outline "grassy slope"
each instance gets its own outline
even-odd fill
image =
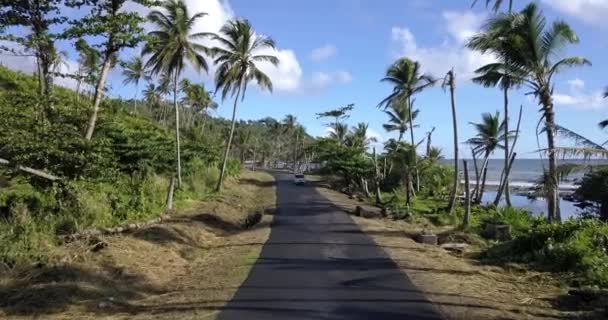
[[[480,264],[478,260],[474,259],[478,247],[472,246],[466,256],[456,256],[438,247],[419,244],[412,240],[413,235],[417,234],[423,229],[431,229],[437,233],[451,233],[451,227],[435,227],[429,224],[408,223],[402,220],[394,221],[387,219],[377,220],[365,219],[353,216],[353,220],[399,265],[402,270],[427,296],[441,311],[449,319],[547,319],[577,316],[593,316],[586,312],[578,311],[584,307],[576,304],[568,307],[562,302],[567,298],[566,291],[556,278],[546,273],[530,271],[520,266],[512,265],[501,267]],[[361,203],[333,190],[319,186],[318,191],[347,212],[352,212],[353,208]]]
[[[80,241],[61,248],[64,261],[53,266],[14,271],[0,276],[0,318],[25,319],[37,316],[47,319],[199,319],[214,318],[219,308],[228,301],[248,274],[270,232],[271,215],[265,215],[261,223],[248,230],[244,230],[239,226],[246,213],[257,211],[269,212],[275,205],[275,190],[273,178],[268,173],[254,172],[244,172],[239,180],[228,181],[225,193],[202,203],[191,203],[191,209],[183,209],[167,223],[140,230],[132,234]],[[96,252],[90,251],[100,241],[108,246]]]

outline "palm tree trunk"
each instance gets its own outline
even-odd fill
[[[107,53],[102,66],[101,73],[98,80],[96,85],[95,92],[93,107],[93,112],[89,120],[87,129],[85,137],[86,140],[91,140],[94,131],[100,108],[100,105],[107,76],[108,73],[111,66],[112,55],[109,53]]]
[[[468,166],[467,161],[463,160],[464,171],[465,179],[465,211],[462,225],[464,229],[465,228],[469,228],[468,227],[470,223],[470,206],[471,200],[470,196]]]
[[[226,164],[231,145],[233,137],[235,126],[235,120],[238,100],[241,92],[242,87],[239,82],[239,87],[237,90],[237,94],[235,95],[235,99],[233,107],[232,120],[231,127],[228,140],[225,148],[220,175],[217,186],[216,187],[216,191],[221,191],[222,186],[225,174]]]
[[[549,167],[548,179],[551,181],[546,181],[547,185],[547,193],[546,197],[548,206],[548,219],[552,222],[561,222],[558,194],[557,160],[556,155],[554,136],[555,136],[555,116],[552,103],[544,106],[545,122],[547,136]]]
[[[453,184],[449,201],[448,208],[449,213],[452,214],[454,210],[455,205],[458,186],[459,167],[458,160],[458,146],[457,123],[457,119],[455,101],[454,97],[455,85],[454,75],[453,75],[452,70],[449,75],[449,82],[451,101],[451,105],[453,121],[454,155],[454,169]]]
[[[510,191],[509,182],[508,169],[510,157],[509,146],[509,141],[508,137],[509,133],[509,110],[508,106],[509,102],[508,97],[508,88],[506,85],[503,91],[504,95],[504,114],[505,118],[504,135],[504,156],[505,154],[504,163],[504,189],[506,204],[509,207],[511,207]]]
[[[175,124],[176,146],[177,166],[178,188],[182,187],[181,165],[181,161],[180,130],[180,126],[179,107],[177,102],[178,82],[178,78],[179,74],[176,68],[174,76],[174,98],[173,100],[175,112]]]
[[[138,85],[136,85],[136,91],[134,95],[134,113],[137,112],[137,99],[138,89]]]
[[[414,131],[413,126],[412,111],[411,98],[412,97],[408,96],[408,112],[411,142],[413,150],[414,150],[414,172],[416,181],[416,185],[415,187],[417,192],[419,192],[420,185],[418,168],[417,165],[417,159],[416,146],[414,138]]]
[[[483,199],[483,195],[485,191],[486,182],[487,176],[489,158],[489,154],[486,154],[482,167],[481,172],[481,185],[478,193],[476,203],[481,203]]]
[[[474,164],[475,176],[475,187],[471,196],[471,197],[475,199],[474,202],[476,202],[478,191],[479,193],[480,183],[480,174],[477,163],[477,159],[476,154],[473,148],[471,148],[473,164]]]

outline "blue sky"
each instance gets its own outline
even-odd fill
[[[389,86],[379,82],[389,64],[399,57],[406,56],[420,61],[424,69],[437,77],[442,77],[453,66],[457,74],[456,98],[459,126],[459,140],[464,141],[474,134],[468,122],[479,120],[482,112],[502,111],[502,96],[499,90],[482,88],[469,82],[473,69],[492,59],[465,49],[463,45],[468,37],[475,33],[490,14],[482,4],[471,10],[469,0],[381,0],[320,0],[298,1],[268,0],[253,1],[247,0],[186,0],[194,11],[202,11],[210,13],[197,27],[200,31],[215,31],[228,19],[235,16],[248,18],[259,33],[272,36],[277,42],[277,56],[282,60],[279,69],[265,67],[274,82],[275,90],[272,95],[252,88],[237,112],[240,119],[256,119],[268,116],[280,118],[287,114],[294,114],[313,136],[325,134],[324,121],[316,119],[315,113],[353,103],[355,108],[348,122],[353,125],[359,122],[368,122],[374,136],[382,141],[396,135],[385,133],[381,125],[388,119],[375,105],[392,90]],[[597,122],[608,117],[608,99],[601,99],[600,92],[608,83],[605,75],[608,70],[608,39],[604,36],[608,29],[608,0],[543,0],[538,2],[550,21],[559,17],[570,23],[581,37],[581,44],[568,48],[562,55],[582,55],[591,60],[594,66],[569,70],[555,77],[555,97],[558,123],[600,143],[608,139],[608,134],[597,127]],[[427,90],[416,98],[417,107],[421,110],[416,135],[418,141],[431,127],[436,127],[432,143],[442,148],[446,157],[452,157],[452,127],[448,93],[438,87]],[[539,117],[537,103],[525,95],[523,89],[511,94],[512,127],[520,104],[524,106],[521,137],[517,148],[520,158],[534,158],[536,148],[535,127]],[[132,97],[136,87],[122,85],[119,69],[110,74],[111,94],[115,96]],[[213,84],[211,75],[197,75],[190,70],[186,75],[196,81],[204,81],[209,87]],[[219,116],[230,117],[231,101],[220,102]],[[1,58],[4,64],[27,70],[27,66]],[[469,157],[471,151],[461,144],[461,156]],[[70,43],[61,43],[62,47],[73,55]],[[516,9],[523,7],[527,2],[515,0]],[[128,51],[123,54],[123,58],[136,52]]]

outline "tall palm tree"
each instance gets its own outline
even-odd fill
[[[221,45],[212,49],[215,56],[214,63],[219,66],[215,75],[216,91],[222,90],[222,101],[230,94],[235,98],[233,107],[231,128],[225,148],[220,175],[216,189],[217,191],[221,190],[224,177],[226,164],[234,132],[237,104],[239,99],[244,100],[247,86],[250,81],[255,81],[262,90],[272,91],[272,83],[269,77],[259,69],[257,63],[268,62],[275,66],[279,64],[279,59],[272,55],[261,53],[261,50],[275,49],[275,43],[271,38],[255,34],[251,24],[246,20],[236,19],[227,22],[220,30],[220,34],[212,38]]]
[[[145,80],[149,80],[150,78],[143,62],[140,57],[134,57],[131,61],[127,62],[123,65],[123,70],[122,75],[126,78],[122,81],[124,85],[133,84],[137,87],[136,88],[134,96],[134,111],[138,110],[137,109],[137,96],[139,89],[139,83],[142,79]]]
[[[477,133],[474,137],[467,140],[466,142],[473,147],[473,152],[478,156],[483,154],[483,160],[480,172],[482,176],[481,185],[477,194],[476,202],[480,202],[483,196],[486,180],[487,168],[489,157],[496,149],[504,149],[506,144],[504,136],[504,128],[507,122],[503,119],[501,122],[499,112],[497,112],[493,115],[490,113],[482,113],[482,121],[479,123],[471,123],[474,127]],[[480,180],[476,182],[479,184]]]
[[[538,99],[545,125],[545,131],[547,135],[547,149],[549,164],[547,196],[548,208],[548,220],[553,221],[560,221],[558,194],[557,151],[554,138],[556,133],[554,104],[552,96],[553,77],[564,68],[591,64],[588,60],[582,57],[570,57],[555,61],[558,54],[567,44],[575,44],[579,42],[579,38],[567,23],[558,20],[548,27],[546,19],[535,3],[531,3],[520,12],[516,14],[501,15],[491,18],[484,28],[483,32],[473,37],[468,45],[483,52],[491,52],[497,56],[507,65],[512,77],[516,78],[531,89],[531,93]],[[499,68],[494,71],[500,72]]]
[[[446,86],[450,91],[450,97],[452,114],[453,126],[454,159],[454,171],[453,184],[450,197],[448,206],[448,210],[450,214],[453,212],[456,202],[456,198],[458,186],[459,167],[458,158],[458,140],[457,119],[455,101],[454,92],[455,94],[455,74],[453,70],[450,70],[446,75],[443,82],[442,86],[445,90]]]
[[[208,71],[208,66],[203,54],[209,52],[208,48],[194,41],[211,35],[207,33],[192,33],[196,22],[206,14],[202,12],[196,13],[191,16],[184,0],[165,0],[160,5],[162,11],[156,10],[149,13],[148,20],[158,29],[148,34],[151,40],[144,46],[143,55],[151,55],[145,66],[150,68],[152,73],[157,74],[161,73],[172,78],[173,90],[173,100],[175,115],[175,130],[178,185],[182,185],[181,172],[181,158],[179,125],[180,125],[177,97],[179,78],[187,61],[198,70]]]
[[[383,111],[390,117],[388,123],[384,124],[383,127],[387,132],[391,132],[395,131],[399,132],[398,141],[401,141],[404,133],[410,128],[410,123],[412,123],[414,119],[416,119],[419,113],[419,110],[415,110],[412,112],[410,112],[408,104],[402,99],[397,99],[391,102],[389,108],[392,110],[387,110]],[[410,120],[410,116],[414,118]],[[414,102],[412,101],[412,107]]]
[[[395,99],[402,99],[407,103],[409,116],[411,145],[415,148],[416,144],[414,140],[412,108],[412,99],[414,95],[434,85],[435,81],[431,75],[421,73],[421,65],[416,61],[411,60],[407,58],[402,58],[394,62],[387,70],[385,76],[381,81],[389,83],[393,85],[393,89],[392,93],[380,102],[379,106],[388,107]],[[419,191],[419,177],[418,170],[415,168],[416,184],[417,191]],[[414,158],[414,163],[418,160]],[[413,166],[416,167],[416,162]]]

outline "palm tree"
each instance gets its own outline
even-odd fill
[[[377,141],[377,139],[373,137],[369,137],[368,134],[369,125],[366,123],[358,123],[357,126],[352,128],[352,132],[347,137],[347,143],[350,147],[355,148],[365,149],[372,143]]]
[[[182,185],[181,172],[181,158],[179,124],[179,111],[177,97],[179,78],[187,62],[194,66],[196,70],[208,70],[208,65],[202,53],[209,53],[209,48],[193,41],[211,35],[207,33],[191,33],[197,21],[207,13],[200,12],[190,16],[186,3],[182,0],[165,0],[160,5],[162,11],[154,10],[148,16],[148,20],[157,27],[157,31],[152,31],[148,34],[151,40],[144,46],[143,55],[151,55],[145,66],[151,68],[152,73],[157,74],[162,73],[168,78],[172,78],[173,86],[173,101],[175,113],[175,130],[178,185]]]
[[[504,149],[504,162],[503,171],[501,175],[500,184],[504,189],[507,206],[511,206],[508,168],[511,155],[509,148],[509,97],[508,93],[511,88],[515,88],[521,86],[522,82],[521,77],[518,73],[517,68],[512,68],[503,58],[502,61],[486,65],[476,70],[477,77],[471,79],[475,82],[485,87],[499,87],[503,92],[505,122],[503,138],[505,138]],[[477,40],[474,37],[469,44],[470,49],[484,49],[485,42],[480,48]],[[499,190],[498,195],[499,201],[503,190]],[[511,13],[511,5],[509,11]]]
[[[486,4],[486,7],[489,7],[490,3],[494,2],[492,9],[495,13],[499,11],[502,4],[503,4],[503,0],[485,0]],[[510,13],[512,12],[513,4],[513,0],[509,0],[508,3],[508,12]],[[473,7],[478,1],[479,0],[474,0],[471,6]]]
[[[218,106],[216,102],[214,102],[209,91],[207,91],[203,83],[199,84],[194,84],[184,80],[181,81],[182,90],[185,94],[182,99],[182,103],[190,107],[191,114],[190,118],[192,123],[192,118],[197,115],[201,116],[203,120],[201,128],[201,134],[204,130],[205,120],[209,109],[217,110]]]
[[[547,151],[549,159],[549,184],[547,197],[548,205],[548,220],[553,221],[561,221],[558,198],[557,153],[554,139],[556,134],[554,105],[552,95],[552,80],[555,75],[566,67],[589,65],[589,61],[582,57],[568,57],[555,62],[554,59],[567,44],[575,44],[579,42],[579,38],[567,23],[560,21],[555,21],[551,27],[546,27],[546,19],[535,3],[530,3],[518,14],[501,15],[491,18],[484,28],[484,32],[473,37],[469,45],[483,52],[490,52],[496,55],[507,66],[511,76],[516,78],[531,89],[531,93],[538,99],[541,106],[542,118],[545,122],[545,131],[547,135]],[[488,71],[500,72],[500,68],[490,69]]]
[[[444,78],[442,86],[444,88],[449,87],[450,92],[451,108],[452,112],[453,128],[454,157],[454,175],[453,184],[450,197],[448,207],[448,211],[452,214],[456,203],[456,198],[458,186],[459,167],[458,158],[458,141],[457,120],[455,102],[454,94],[455,88],[455,74],[453,70],[450,70]]]
[[[504,137],[504,127],[507,125],[505,120],[500,121],[500,115],[498,111],[494,115],[487,113],[482,113],[482,122],[478,123],[471,123],[474,127],[477,133],[474,137],[467,140],[467,143],[473,147],[473,152],[478,156],[483,154],[483,161],[480,171],[482,175],[481,182],[481,185],[477,194],[476,202],[480,202],[483,196],[486,180],[487,168],[489,157],[496,149],[505,149],[505,143],[500,143],[506,141]],[[480,181],[477,181],[478,186]]]
[[[389,108],[392,110],[387,110],[383,111],[390,117],[388,123],[384,124],[383,127],[387,132],[391,132],[395,131],[399,132],[398,141],[401,141],[404,133],[408,130],[410,125],[417,117],[419,113],[419,110],[415,110],[412,112],[410,112],[408,104],[402,99],[397,99],[391,102]],[[413,119],[409,119],[411,115]],[[414,102],[412,101],[412,107]]]
[[[220,175],[216,189],[217,191],[221,190],[224,177],[226,164],[234,132],[237,105],[239,98],[243,101],[249,81],[255,81],[262,90],[272,91],[272,83],[269,77],[257,67],[257,63],[268,62],[275,66],[279,64],[279,59],[272,55],[260,53],[260,51],[275,48],[275,43],[271,38],[255,34],[251,24],[246,20],[236,19],[227,22],[220,30],[220,34],[212,38],[221,45],[212,49],[216,57],[214,61],[218,68],[215,75],[216,92],[221,89],[223,101],[229,94],[235,97],[233,108],[231,129],[225,148]]]
[[[393,92],[380,102],[379,106],[389,107],[395,99],[402,99],[407,104],[408,108],[411,145],[415,148],[416,144],[414,140],[412,108],[412,97],[416,94],[434,85],[435,81],[431,75],[427,74],[421,74],[421,69],[420,64],[416,61],[411,60],[407,58],[402,58],[394,62],[387,70],[385,76],[381,81],[388,82],[393,85]],[[419,192],[419,177],[418,170],[415,168],[416,182],[416,187]],[[414,163],[418,160],[414,158]]]
[[[292,136],[293,142],[293,169],[295,174],[296,169],[297,155],[297,145],[298,143],[300,130],[296,130],[298,125],[296,116],[289,114],[285,116],[282,122],[285,135],[286,134]]]
[[[347,137],[348,133],[348,125],[345,123],[335,123],[330,126],[332,130],[330,133],[330,138],[335,139],[338,143],[340,145],[344,145],[346,142]]]
[[[134,111],[138,110],[137,109],[137,96],[139,89],[139,83],[142,79],[145,80],[149,80],[149,76],[147,71],[141,58],[139,57],[134,57],[131,61],[127,62],[123,65],[123,70],[122,75],[126,78],[122,81],[124,85],[133,84],[136,86],[134,97]]]

